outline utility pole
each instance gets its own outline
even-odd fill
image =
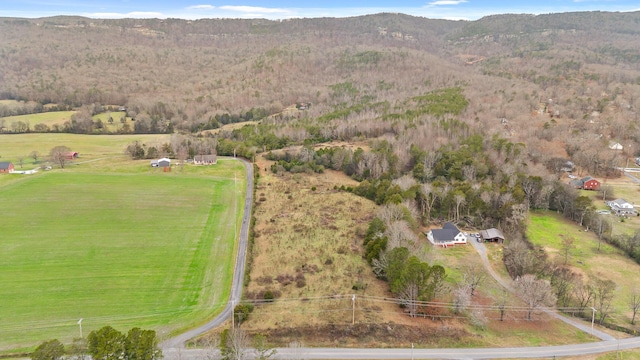
[[[83,318],[80,318],[78,322],[77,323],[79,326],[80,334],[80,338],[83,338],[83,334],[82,325]]]
[[[356,297],[354,293],[352,296],[352,325],[356,324],[355,323],[355,301]]]
[[[591,335],[593,335],[594,327],[595,314],[597,310],[593,307],[591,307],[592,311],[592,315],[591,330]]]

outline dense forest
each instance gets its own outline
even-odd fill
[[[399,250],[410,245],[418,224],[446,221],[477,227],[499,227],[513,240],[523,239],[527,212],[531,209],[553,209],[606,238],[607,226],[595,212],[590,200],[559,180],[569,162],[577,175],[610,176],[630,157],[639,155],[640,61],[640,13],[587,13],[490,16],[473,22],[424,19],[400,14],[381,14],[351,18],[295,19],[283,21],[205,19],[201,20],[151,19],[102,20],[74,17],[31,19],[0,19],[0,99],[19,100],[22,106],[0,106],[0,117],[47,111],[78,110],[70,122],[56,129],[29,124],[14,126],[0,118],[0,132],[58,131],[80,133],[100,133],[92,116],[106,109],[123,109],[136,125],[120,132],[173,133],[171,144],[146,155],[139,143],[130,148],[137,158],[165,155],[183,157],[216,149],[218,154],[237,154],[251,159],[259,152],[274,161],[273,173],[339,170],[359,181],[359,186],[344,189],[389,207],[401,205],[410,213],[379,220],[385,236],[367,239],[365,256],[374,265],[385,254],[405,263],[410,258]],[[549,271],[525,242],[512,241],[505,250],[505,262],[512,277]],[[331,141],[363,144],[359,149],[316,147]],[[206,132],[226,124],[248,121],[252,124],[232,131]],[[638,246],[632,245],[629,254],[639,259]],[[611,144],[620,144],[622,149],[611,150]],[[295,150],[275,151],[296,145]]]

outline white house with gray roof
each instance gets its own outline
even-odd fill
[[[467,244],[467,236],[457,228],[454,224],[448,222],[444,224],[442,229],[433,229],[428,232],[427,235],[428,240],[434,245],[446,247],[451,246],[458,244]]]
[[[616,215],[621,216],[637,216],[639,212],[635,209],[634,205],[621,198],[611,201],[607,202],[607,204]]]

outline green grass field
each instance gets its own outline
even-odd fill
[[[228,297],[233,273],[235,228],[240,225],[245,183],[243,165],[238,161],[222,160],[214,167],[189,166],[166,173],[150,168],[147,161],[119,161],[119,171],[105,171],[118,167],[113,161],[101,160],[61,170],[54,170],[33,175],[3,175],[17,180],[0,184],[0,201],[3,205],[0,269],[0,352],[27,349],[45,340],[57,338],[66,343],[79,335],[78,319],[83,318],[84,334],[108,324],[124,332],[134,326],[156,329],[161,337],[167,337],[173,331],[202,323],[224,307]],[[85,136],[87,142],[96,137]]]
[[[598,240],[594,232],[585,232],[578,225],[567,220],[553,212],[535,212],[530,214],[527,236],[533,244],[543,247],[550,256],[558,261],[563,262],[561,241],[563,236],[574,239],[574,248],[570,251],[569,264],[577,273],[584,274],[586,278],[597,277],[614,281],[617,285],[612,304],[611,321],[630,328],[631,313],[628,304],[629,295],[635,288],[640,290],[637,283],[637,274],[640,270],[640,266],[616,248],[602,241],[598,251]]]
[[[37,124],[44,124],[50,127],[53,125],[57,124],[61,125],[65,122],[70,120],[72,115],[76,113],[76,111],[56,111],[52,112],[47,112],[31,114],[13,116],[3,117],[6,122],[6,126],[11,130],[11,123],[15,122],[20,121],[30,124],[31,130]]]
[[[41,155],[40,162],[46,158],[53,147],[62,145],[66,146],[79,153],[80,157],[77,162],[81,162],[98,158],[123,155],[128,144],[137,141],[149,145],[157,146],[170,141],[170,135],[159,134],[155,135],[86,135],[59,133],[29,133],[29,134],[7,135],[0,135],[0,161],[12,161],[15,165],[20,157],[24,158],[24,168],[31,169],[26,164],[33,165],[33,159],[29,156],[31,152],[36,151]]]
[[[6,129],[11,130],[11,124],[19,121],[30,124],[29,125],[32,130],[36,124],[43,124],[47,126],[51,129],[53,125],[59,125],[61,126],[66,122],[71,120],[71,116],[77,113],[77,111],[53,111],[47,112],[12,116],[4,117]],[[120,118],[125,117],[125,122],[133,129],[134,123],[130,117],[126,117],[126,112],[122,111],[117,111],[109,112],[109,111],[92,116],[94,121],[101,120],[106,130],[114,133],[121,129],[123,125]],[[9,107],[13,106],[17,106],[15,102],[4,103],[0,102],[0,105],[4,105]],[[110,124],[109,117],[113,120]]]

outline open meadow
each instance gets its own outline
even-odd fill
[[[573,271],[582,275],[587,279],[595,277],[614,281],[616,285],[612,306],[611,317],[608,321],[630,328],[640,330],[640,328],[634,328],[630,323],[632,313],[629,307],[629,297],[634,290],[638,290],[637,274],[640,270],[640,266],[618,249],[604,242],[600,243],[600,247],[598,251],[598,237],[592,232],[586,232],[576,224],[565,219],[553,212],[536,212],[530,214],[527,236],[533,244],[544,249],[551,259],[564,264],[564,255],[562,251],[562,238],[568,238],[573,239],[573,248],[569,251],[567,262]],[[608,216],[615,218],[612,214]]]
[[[70,122],[73,115],[77,114],[77,111],[52,111],[21,115],[7,116],[2,118],[5,130],[14,131],[14,125],[20,123],[27,124],[30,130],[37,129],[35,125],[44,125],[50,130],[59,125],[61,129],[66,122]],[[130,132],[134,127],[134,121],[129,117],[127,117],[125,111],[108,111],[97,114],[92,117],[93,121],[101,121],[104,132],[118,133],[126,123],[129,127]]]
[[[150,167],[148,161],[132,161],[118,157],[101,157],[120,150],[106,151],[107,142],[92,135],[62,141],[67,146],[86,150],[95,160],[29,175],[1,175],[15,180],[0,183],[0,203],[4,204],[0,264],[0,353],[26,350],[43,341],[55,338],[67,343],[80,335],[77,323],[81,317],[84,335],[108,324],[123,332],[135,326],[157,330],[162,339],[173,332],[200,324],[210,318],[226,305],[229,294],[236,248],[234,239],[242,216],[245,183],[243,163],[220,158],[217,165],[208,167],[188,165],[175,167],[168,173]],[[19,135],[1,138],[0,152],[7,153],[5,139],[18,140]],[[120,149],[120,142],[132,142],[114,136],[112,149]],[[49,139],[45,149],[61,139]]]

